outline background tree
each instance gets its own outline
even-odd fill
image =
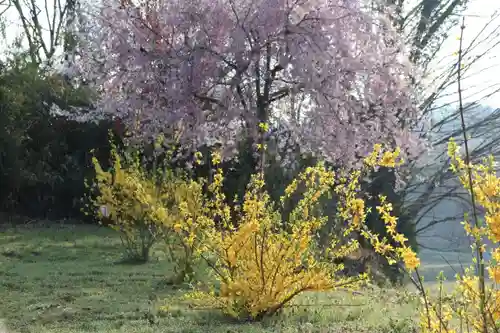
[[[449,160],[446,154],[445,143],[452,137],[462,143],[463,132],[459,124],[459,111],[456,105],[457,97],[452,89],[456,84],[456,74],[457,68],[453,63],[455,55],[444,55],[432,60],[428,66],[435,71],[427,73],[425,101],[421,106],[423,112],[422,125],[422,136],[428,137],[432,143],[434,150],[421,156],[414,164],[413,178],[405,190],[406,200],[405,204],[406,216],[412,216],[418,234],[430,236],[439,223],[458,222],[462,219],[462,210],[456,207],[463,206],[468,200],[458,183],[454,181],[447,167]],[[488,98],[499,92],[498,82],[492,82],[489,86],[476,84],[476,77],[487,70],[492,70],[495,64],[481,65],[493,57],[500,41],[499,11],[495,11],[491,16],[486,18],[476,35],[468,37],[463,53],[465,61],[463,72],[464,95],[467,103],[464,111],[467,122],[467,129],[472,136],[471,159],[475,161],[489,154],[498,155],[497,147],[498,137],[496,130],[498,123],[498,111],[488,105]],[[456,242],[454,236],[447,242],[440,242],[448,249],[464,246]],[[443,209],[448,211],[443,215]],[[437,228],[434,233],[439,233]],[[455,214],[449,213],[454,210]]]
[[[30,56],[19,56],[3,64],[0,74],[0,125],[3,130],[0,134],[0,182],[2,186],[0,190],[0,210],[34,217],[57,218],[72,216],[79,216],[80,200],[84,193],[84,178],[91,175],[90,150],[101,147],[106,148],[108,124],[99,125],[74,122],[51,112],[51,105],[56,104],[64,108],[70,105],[83,106],[89,101],[85,92],[76,90],[66,84],[62,77],[41,71],[36,64],[32,64]]]
[[[361,10],[360,4],[352,1],[320,1],[303,4],[290,4],[285,1],[226,1],[210,2],[200,1],[163,3],[147,21],[139,8],[110,1],[104,3],[101,13],[93,19],[82,42],[82,58],[79,62],[80,74],[101,90],[100,112],[124,119],[136,138],[147,139],[163,131],[180,138],[182,144],[189,147],[221,145],[228,157],[234,154],[238,137],[252,138],[256,146],[265,136],[268,127],[258,129],[260,124],[278,124],[291,130],[305,152],[314,151],[335,164],[348,166],[357,160],[356,156],[368,152],[374,141],[400,145],[404,154],[411,157],[418,149],[418,140],[407,131],[418,116],[408,85],[409,66],[399,57],[397,36],[382,16],[373,17]],[[407,127],[394,129],[394,124],[404,118],[408,120]],[[301,99],[305,101],[294,106],[294,102]]]
[[[68,6],[71,6],[72,2],[67,2],[62,0],[44,1],[42,6],[37,0],[9,0],[16,13],[17,18],[21,23],[24,37],[28,44],[29,55],[33,63],[40,64],[45,61],[50,66],[57,51],[63,41],[64,29],[68,12]]]
[[[413,81],[415,91],[419,92],[420,102],[419,107],[421,111],[419,125],[415,130],[420,136],[429,139],[433,149],[411,162],[412,178],[398,193],[401,210],[400,215],[401,224],[412,225],[423,246],[430,247],[429,235],[445,234],[449,242],[438,241],[443,245],[440,250],[447,249],[453,251],[462,246],[455,242],[458,235],[443,231],[439,224],[450,222],[458,222],[462,217],[463,206],[467,198],[459,184],[451,180],[453,178],[447,168],[449,161],[446,155],[444,143],[452,136],[461,142],[462,131],[458,122],[458,107],[455,107],[457,97],[454,89],[456,85],[456,57],[446,50],[446,46],[455,36],[450,34],[457,25],[461,15],[467,15],[467,5],[474,7],[478,1],[430,0],[415,1],[399,0],[372,1],[372,9],[377,10],[391,5],[393,9],[391,18],[395,27],[403,38],[408,49],[409,56],[416,69],[416,74]],[[474,86],[475,77],[493,68],[491,64],[481,68],[481,64],[494,57],[499,40],[498,29],[499,12],[492,10],[491,16],[485,16],[476,32],[468,28],[468,32],[476,34],[469,37],[464,50],[465,65],[463,69],[468,105],[465,110],[468,125],[474,133],[473,143],[477,150],[472,152],[472,158],[478,158],[490,153],[496,154],[495,144],[497,140],[494,129],[498,121],[497,113],[487,106],[481,107],[489,97],[498,92],[498,83],[493,83],[488,88]]]
[[[429,69],[429,65],[442,47],[443,43],[449,36],[448,34],[450,29],[458,24],[459,15],[463,13],[470,0],[382,0],[377,3],[394,7],[391,19],[397,30],[404,36],[407,46],[410,50],[410,59],[412,63],[418,64],[421,72],[427,72]]]
[[[88,107],[91,99],[90,90],[73,86],[55,71],[59,56],[63,52],[62,43],[67,27],[66,23],[68,4],[57,0],[41,2],[21,2],[13,0],[6,5],[7,9],[0,18],[11,24],[17,20],[21,27],[21,33],[3,53],[0,69],[0,127],[5,130],[0,133],[0,181],[2,185],[0,192],[0,210],[32,217],[54,218],[69,217],[82,217],[79,211],[81,198],[85,192],[84,177],[91,175],[92,169],[90,162],[89,149],[107,150],[107,131],[109,123],[96,124],[71,121],[57,113],[58,108],[67,109],[71,106]],[[9,30],[9,37],[16,33]]]

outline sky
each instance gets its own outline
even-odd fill
[[[482,103],[494,107],[500,107],[500,91],[486,99],[484,97],[496,89],[500,89],[500,0],[470,0],[465,16],[464,44],[466,48],[479,33],[481,43],[468,55],[473,58],[491,47],[487,56],[473,65],[468,69],[463,82],[464,97],[466,102],[482,99]],[[440,74],[445,66],[450,66],[457,57],[453,55],[458,49],[458,42],[457,38],[460,34],[460,29],[457,25],[449,34],[449,38],[444,43],[441,51],[432,65],[431,73]],[[0,41],[0,47],[5,47],[13,41],[15,36],[22,31],[18,17],[14,9],[10,9],[6,14],[7,21],[6,26],[7,41]],[[452,103],[457,101],[457,88],[455,83],[447,89],[439,101],[443,103]],[[489,26],[483,32],[482,30],[496,13],[496,16]],[[43,8],[45,0],[38,0],[40,8]],[[497,29],[498,36],[488,36]],[[432,77],[428,77],[428,82],[432,82]]]
[[[465,13],[465,25],[463,41],[464,48],[467,48],[476,37],[479,36],[473,44],[476,45],[465,58],[465,64],[470,63],[470,58],[474,58],[488,50],[488,55],[483,58],[471,66],[464,75],[464,79],[462,83],[462,88],[465,101],[474,101],[482,98],[490,94],[494,91],[500,89],[500,1],[496,0],[471,0]],[[457,57],[455,53],[459,48],[460,27],[458,26],[449,32],[449,37],[444,43],[441,51],[438,55],[433,67],[437,73],[441,73],[439,69],[450,64],[451,61],[455,61]],[[481,103],[500,109],[500,91],[485,99]],[[451,95],[442,99],[443,102],[452,102],[457,100],[457,93],[458,89],[456,83],[448,89],[446,93]]]

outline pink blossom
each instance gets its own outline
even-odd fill
[[[93,14],[82,36],[81,56],[76,66],[83,77],[101,90],[98,108],[100,113],[121,118],[137,140],[148,140],[162,132],[177,137],[185,147],[194,149],[203,144],[222,144],[228,158],[234,151],[234,145],[245,135],[257,135],[257,123],[262,122],[276,123],[293,131],[303,151],[319,153],[327,160],[350,167],[359,162],[359,155],[371,150],[373,143],[398,144],[410,159],[423,145],[410,131],[419,115],[409,81],[410,67],[402,52],[403,48],[396,33],[385,18],[363,10],[360,0],[160,0],[153,6],[134,7],[131,3],[124,7],[115,0],[104,0],[98,14]]]

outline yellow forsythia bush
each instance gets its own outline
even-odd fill
[[[495,170],[493,157],[485,158],[482,164],[467,164],[460,155],[458,146],[452,139],[448,145],[448,155],[451,160],[451,169],[458,177],[462,185],[474,197],[477,208],[481,207],[485,218],[478,218],[479,225],[475,220],[466,217],[463,223],[466,232],[474,242],[472,249],[476,252],[474,263],[477,268],[484,266],[489,277],[489,281],[485,281],[480,269],[466,268],[462,274],[457,274],[455,289],[446,297],[439,294],[437,298],[428,297],[424,300],[420,315],[421,329],[424,333],[487,332],[498,332],[500,328],[500,290],[497,286],[500,282],[500,250],[498,246],[500,239],[500,180]],[[479,253],[482,258],[489,257],[489,260],[478,261]]]
[[[186,281],[194,280],[195,268],[200,258],[199,245],[204,242],[205,231],[208,227],[212,227],[212,221],[206,216],[206,201],[203,189],[205,183],[203,179],[197,181],[188,179],[183,177],[172,177],[162,183],[162,187],[165,193],[169,193],[171,197],[169,208],[170,219],[163,221],[163,226],[170,231],[165,239],[171,255],[171,259],[174,264],[175,275],[173,283],[177,284]]]
[[[104,170],[95,156],[92,160],[95,171],[95,180],[88,187],[97,191],[97,195],[89,197],[89,205],[86,213],[97,213],[100,222],[119,232],[122,240],[127,257],[131,259],[145,261],[149,260],[150,249],[163,233],[162,226],[163,221],[168,218],[168,213],[163,205],[155,183],[146,173],[141,166],[138,158],[134,158],[130,165],[122,166],[122,158],[113,144],[111,151],[111,160],[112,164],[110,170]]]
[[[386,233],[391,239],[384,237],[382,238],[368,229],[363,223],[366,217],[365,204],[363,198],[359,197],[361,190],[359,182],[364,172],[380,167],[385,167],[394,168],[399,166],[403,163],[403,159],[398,159],[400,151],[399,148],[394,151],[383,151],[382,145],[376,143],[372,152],[364,160],[365,170],[356,170],[346,177],[342,177],[340,184],[333,189],[341,197],[341,203],[338,208],[339,214],[343,220],[351,221],[349,228],[344,232],[344,236],[353,231],[360,233],[365,239],[369,241],[376,253],[380,254],[386,258],[390,264],[395,264],[402,261],[409,271],[416,269],[420,265],[420,261],[413,250],[408,246],[408,239],[401,234],[397,232],[397,217],[392,215],[393,207],[384,195],[379,196],[380,205],[375,206],[385,225]],[[391,245],[391,243],[396,244],[396,246]]]
[[[367,231],[363,224],[366,214],[363,198],[359,197],[359,180],[363,173],[377,166],[395,167],[401,163],[398,159],[399,151],[383,152],[381,145],[376,145],[373,153],[365,159],[366,170],[359,170],[345,176],[338,175],[321,164],[308,168],[286,188],[281,204],[285,203],[302,184],[306,191],[285,222],[280,212],[272,203],[264,188],[263,175],[257,174],[252,177],[242,204],[233,214],[222,191],[223,174],[221,168],[216,169],[213,180],[208,186],[209,192],[205,206],[204,217],[198,218],[204,241],[199,241],[197,251],[207,262],[218,287],[206,292],[196,291],[187,297],[207,297],[214,303],[218,304],[229,314],[239,319],[256,320],[275,313],[286,305],[296,296],[305,291],[318,291],[342,289],[356,289],[368,279],[366,273],[353,277],[346,277],[339,273],[343,268],[343,264],[336,264],[334,259],[343,257],[356,250],[360,243],[349,235],[356,231],[373,241],[377,252],[389,256],[393,262],[404,261],[409,268],[415,268],[419,262],[414,253],[407,246],[404,237],[395,231],[396,219],[390,215],[392,207],[383,200],[378,210],[384,212],[388,230],[401,244],[401,249],[395,249],[390,246],[387,239],[381,239]],[[339,215],[346,224],[343,237],[334,238],[326,251],[321,252],[317,235],[328,219],[317,211],[320,198],[333,189],[340,196]],[[185,226],[180,224],[176,229],[184,232],[186,241],[192,242],[200,235],[189,232],[193,219]],[[212,157],[212,164],[218,166],[221,157],[215,153]],[[215,227],[215,219],[222,225],[222,229]]]
[[[175,263],[175,280],[182,280],[193,273],[193,244],[185,243],[180,235],[173,230],[179,223],[178,219],[187,217],[182,213],[185,208],[196,218],[196,211],[201,211],[203,202],[202,184],[198,183],[170,170],[166,170],[159,174],[147,171],[140,161],[139,154],[134,154],[126,161],[112,143],[111,156],[112,164],[110,170],[104,170],[96,158],[92,159],[96,175],[93,183],[89,184],[89,188],[94,188],[97,194],[88,198],[90,203],[87,213],[96,213],[100,221],[120,233],[126,254],[131,259],[145,261],[149,259],[151,247],[158,241],[165,240]],[[185,227],[189,224],[188,220],[182,223]],[[197,230],[189,229],[193,236]]]
[[[137,156],[126,164],[114,146],[112,150],[112,168],[104,171],[97,159],[93,159],[96,175],[93,185],[98,191],[91,199],[91,209],[97,210],[100,218],[120,233],[129,254],[146,260],[155,241],[164,239],[175,248],[170,251],[180,277],[191,277],[197,259],[202,259],[208,264],[212,279],[207,292],[196,291],[188,296],[208,298],[235,318],[257,320],[277,312],[302,292],[344,289],[358,289],[368,278],[365,273],[351,278],[340,274],[344,267],[336,259],[344,257],[358,249],[359,244],[353,234],[361,234],[372,242],[374,249],[394,263],[403,261],[410,270],[420,264],[412,250],[407,247],[405,238],[396,232],[397,219],[391,215],[392,207],[382,196],[378,209],[386,224],[388,233],[400,245],[394,248],[386,237],[381,239],[366,228],[364,221],[367,213],[360,189],[360,178],[377,166],[395,167],[402,163],[398,159],[399,151],[382,151],[382,146],[376,145],[374,151],[365,160],[365,168],[348,174],[336,173],[321,164],[306,169],[286,189],[280,204],[285,205],[300,187],[302,197],[287,217],[283,217],[264,189],[263,174],[258,174],[251,177],[242,205],[230,206],[222,190],[224,176],[220,166],[221,158],[216,152],[212,156],[212,165],[216,166],[212,181],[208,183],[204,180],[191,180],[171,172],[159,178],[146,171]],[[326,248],[318,244],[318,233],[327,221],[327,216],[322,215],[319,209],[320,199],[333,190],[339,198],[338,216],[343,226],[344,234],[336,234]]]

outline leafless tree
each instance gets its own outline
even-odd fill
[[[46,62],[51,65],[56,55],[61,49],[61,47],[68,48],[70,44],[68,36],[70,32],[68,29],[73,23],[76,4],[74,0],[8,0],[11,7],[15,9],[16,19],[20,22],[25,40],[27,41],[28,51],[32,62],[39,64]]]
[[[10,7],[10,1],[8,0],[1,0],[0,3],[0,16],[1,18]]]
[[[456,55],[443,54],[442,45],[451,37],[449,33],[458,23],[467,6],[475,0],[421,0],[417,1],[399,0],[386,0],[386,4],[394,6],[394,23],[405,37],[410,48],[410,59],[420,70],[420,77],[415,83],[416,89],[420,92],[422,117],[421,126],[415,130],[430,139],[432,150],[411,164],[413,177],[401,194],[405,197],[402,214],[416,224],[416,231],[419,236],[432,235],[434,229],[441,228],[440,233],[446,230],[449,243],[440,242],[440,249],[448,248],[454,250],[450,245],[463,246],[455,242],[457,236],[449,230],[461,230],[461,224],[456,229],[447,222],[459,222],[469,207],[469,198],[448,168],[449,162],[446,152],[446,145],[449,139],[453,138],[460,143],[463,135],[459,120],[459,110],[455,105],[458,97],[453,89],[456,85],[457,69]],[[500,7],[489,16],[483,18],[483,25],[464,47],[462,55],[464,60],[462,75],[463,93],[466,97],[467,105],[464,110],[467,121],[467,132],[472,136],[471,160],[476,161],[488,155],[500,156],[500,134],[496,130],[500,124],[500,111],[484,107],[485,101],[491,96],[500,92],[500,79],[486,87],[474,83],[479,75],[484,75],[486,71],[494,70],[493,66],[481,68],[481,64],[496,56],[494,50],[500,47]]]

